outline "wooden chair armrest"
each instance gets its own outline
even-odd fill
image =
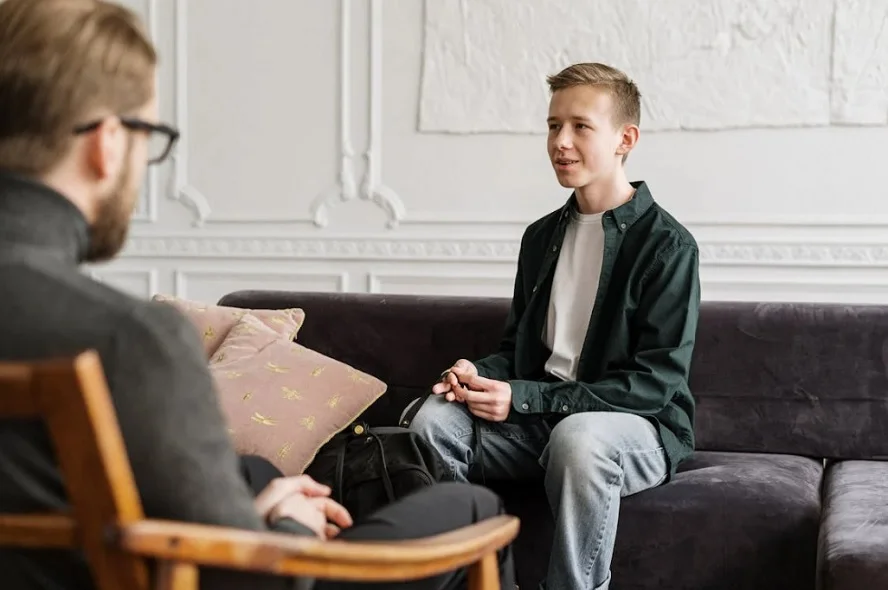
[[[517,536],[520,521],[512,516],[502,515],[454,531],[426,538],[391,542],[365,542],[333,541],[268,532],[256,532],[222,527],[158,520],[146,520],[117,529],[117,544],[127,551],[147,557],[221,568],[255,571],[282,575],[345,580],[390,581],[421,578],[454,570],[478,561],[483,556],[503,548]]]

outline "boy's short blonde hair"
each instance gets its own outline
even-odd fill
[[[619,126],[627,124],[640,125],[641,106],[640,102],[641,96],[637,86],[624,72],[610,66],[599,63],[579,63],[569,66],[558,73],[547,77],[547,81],[551,92],[571,87],[586,85],[606,89],[612,95],[614,106],[613,121],[615,125]]]
[[[146,105],[154,94],[154,75],[157,58],[152,42],[145,33],[138,17],[122,6],[100,0],[0,0],[0,169],[28,175],[42,175],[59,163],[68,151],[74,138],[73,129],[95,110],[106,109],[115,114],[126,114]]]

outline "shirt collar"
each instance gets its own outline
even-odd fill
[[[630,183],[635,190],[633,197],[625,203],[609,211],[619,228],[624,231],[631,227],[651,206],[654,201],[649,189],[644,181],[635,181]],[[569,221],[571,212],[578,211],[578,207],[575,192],[570,197],[561,210],[560,220],[563,224]]]

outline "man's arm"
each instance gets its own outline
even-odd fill
[[[524,292],[524,284],[522,254],[524,250],[524,237],[520,248],[512,299],[510,309],[498,351],[473,363],[477,369],[480,376],[492,379],[505,381],[515,376],[514,361],[517,328],[526,307],[526,302]]]
[[[135,315],[120,322],[107,358],[102,358],[126,446],[145,511],[147,516],[257,530],[266,528],[254,505],[252,494],[241,474],[197,333],[190,323],[173,308],[154,303],[140,308]]]
[[[626,366],[608,372],[599,380],[593,383],[570,381],[552,383],[521,380],[510,380],[512,392],[512,414],[569,414],[588,411],[617,411],[645,415],[655,415],[664,409],[676,391],[688,378],[697,326],[700,298],[698,251],[694,245],[683,244],[664,252],[655,262],[644,281],[642,299],[635,314],[637,341],[635,352]]]

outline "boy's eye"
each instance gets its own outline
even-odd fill
[[[576,128],[581,129],[586,129],[588,128],[587,125],[586,125],[582,123],[578,123],[576,126]]]
[[[549,130],[556,130],[559,126],[558,124],[552,123],[548,125]]]

